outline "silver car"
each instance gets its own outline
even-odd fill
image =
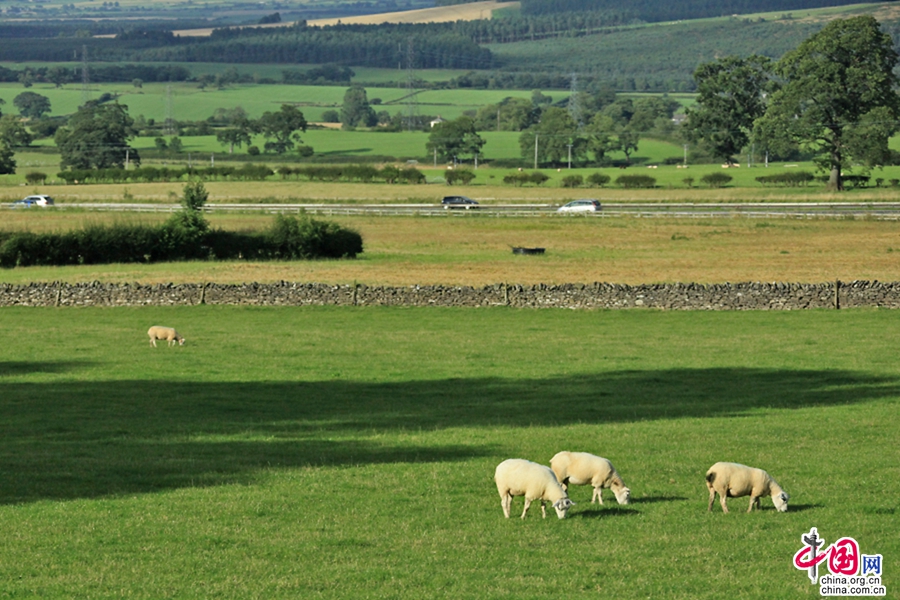
[[[601,204],[598,200],[592,199],[581,199],[572,201],[557,209],[557,212],[564,213],[598,212],[602,209]]]

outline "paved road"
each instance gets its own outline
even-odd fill
[[[558,204],[492,204],[483,202],[476,210],[455,209],[447,210],[438,204],[333,204],[317,203],[295,204],[207,204],[205,208],[208,212],[241,212],[296,213],[302,211],[318,215],[380,215],[389,216],[408,215],[452,217],[481,215],[497,217],[534,217],[538,216],[569,217],[587,216],[593,218],[628,215],[642,217],[660,217],[665,216],[702,218],[726,217],[837,218],[870,218],[882,220],[900,220],[900,202],[783,203],[604,203],[602,212],[577,215],[563,215],[555,213]],[[179,203],[56,203],[55,209],[75,208],[84,210],[150,212],[173,212],[180,209]]]

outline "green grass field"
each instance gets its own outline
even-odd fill
[[[819,591],[790,563],[804,533],[815,525],[829,544],[844,535],[858,540],[862,553],[883,555],[889,597],[900,583],[890,566],[900,549],[896,532],[898,485],[895,442],[900,379],[894,351],[898,322],[891,311],[810,311],[787,313],[690,313],[472,309],[197,308],[0,309],[0,479],[0,595],[12,597],[519,598],[813,598]],[[491,477],[496,463],[513,456],[543,462],[562,449],[587,450],[611,458],[633,493],[632,505],[590,505],[590,488],[571,488],[576,505],[565,520],[541,519],[536,505],[526,520],[504,519]],[[780,515],[766,498],[761,511],[746,515],[746,498],[730,500],[731,514],[707,513],[704,471],[717,460],[735,460],[767,469],[791,495],[790,510]],[[144,331],[156,322],[177,326],[189,342],[183,347],[150,349]]]

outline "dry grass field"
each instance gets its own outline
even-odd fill
[[[69,267],[40,267],[0,271],[0,282],[56,281],[162,282],[243,282],[304,281],[344,284],[357,282],[369,285],[466,285],[611,282],[615,283],[694,282],[708,283],[754,281],[811,282],[866,280],[900,281],[900,230],[895,222],[880,221],[817,219],[813,220],[729,218],[711,219],[634,218],[489,218],[472,214],[456,218],[432,217],[336,217],[331,219],[362,233],[365,251],[358,259],[279,262],[198,262],[145,265],[108,265]],[[52,211],[40,212],[8,211],[4,213],[5,228],[50,231],[116,221],[158,222],[166,216]],[[256,214],[210,216],[212,225],[227,229],[262,229],[271,222],[271,216]],[[543,256],[513,255],[511,246],[545,247]]]
[[[340,23],[345,24],[416,23],[467,21],[485,19],[490,19],[494,10],[518,5],[518,2],[500,2],[492,0],[406,11],[383,13],[353,17],[322,19],[315,19],[307,21],[310,26],[328,26]],[[201,28],[174,31],[175,35],[200,37],[210,35],[213,28]],[[281,23],[261,25],[254,25],[254,27],[272,28],[289,26],[293,23]]]

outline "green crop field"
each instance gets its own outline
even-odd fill
[[[765,599],[818,597],[818,588],[791,564],[802,535],[815,526],[829,544],[845,535],[858,541],[862,553],[884,555],[884,581],[890,597],[900,583],[890,566],[898,553],[896,437],[900,380],[894,348],[899,323],[892,311],[824,311],[735,313],[606,311],[189,307],[93,309],[0,308],[0,595],[9,597],[546,598],[636,597]],[[501,460],[515,456],[544,463],[563,449],[590,451],[610,458],[632,491],[632,504],[591,504],[589,487],[570,488],[575,505],[566,519],[542,518],[536,505],[525,520],[504,519],[491,474]],[[707,513],[704,472],[719,459],[765,467],[792,496],[788,513],[777,513],[767,497],[759,511],[746,515],[747,498],[730,499],[731,514]],[[175,325],[187,339],[185,347],[148,347],[145,330],[156,323]]]

